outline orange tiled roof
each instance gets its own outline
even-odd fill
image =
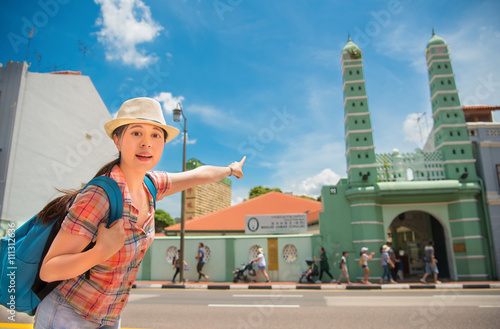
[[[186,221],[185,226],[185,231],[215,231],[219,232],[226,231],[245,231],[245,215],[289,214],[298,213],[307,213],[307,218],[308,224],[318,221],[321,210],[321,202],[272,191],[263,195],[256,197],[236,205],[202,216]],[[166,231],[180,231],[180,224],[176,224],[166,228]]]
[[[480,105],[470,105],[468,106],[463,106],[462,108],[464,111],[471,112],[484,110],[489,111],[500,110],[500,106],[496,106]]]

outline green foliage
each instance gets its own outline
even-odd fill
[[[317,199],[315,199],[315,198],[304,195],[299,195],[301,196],[297,196],[299,197],[310,200],[317,201]]]
[[[154,216],[155,220],[155,233],[162,233],[164,230],[164,228],[175,224],[175,222],[170,215],[166,212],[160,209],[157,209]]]
[[[259,186],[256,186],[251,189],[249,193],[249,199],[251,199],[267,193],[272,191],[276,191],[282,193],[281,189],[279,188],[271,188]]]

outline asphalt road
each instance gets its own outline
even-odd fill
[[[500,290],[494,289],[441,290],[437,289],[419,290],[328,290],[217,290],[133,289],[130,300],[122,315],[122,328],[201,328],[205,329],[216,328],[244,329],[249,328],[335,328],[444,328],[500,328]],[[31,318],[18,314],[16,325],[7,327],[5,323],[13,324],[6,317],[6,312],[0,312],[0,328],[30,328],[22,323],[31,323]]]
[[[249,290],[199,291],[136,289],[122,317],[122,327],[148,328],[277,328],[391,328],[500,328],[500,290],[479,290],[371,291],[268,291]]]

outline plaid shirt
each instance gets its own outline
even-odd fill
[[[125,244],[119,251],[103,263],[92,268],[90,272],[90,280],[85,279],[85,274],[62,282],[58,287],[59,291],[65,296],[68,302],[81,317],[105,325],[112,325],[117,319],[128,300],[130,292],[141,262],[147,250],[154,240],[154,206],[152,197],[149,193],[149,215],[141,229],[137,224],[138,209],[131,203],[131,197],[122,172],[116,165],[112,170],[110,175],[118,184],[122,192],[124,200],[123,214],[125,233]],[[99,223],[103,220],[107,221],[109,213],[109,202],[102,189],[95,186],[89,186],[77,196],[62,225],[61,229],[72,234],[82,235],[94,241],[97,236],[97,230]],[[167,172],[150,172],[157,190],[157,200],[161,200],[170,188],[170,180]]]

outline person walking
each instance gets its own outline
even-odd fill
[[[113,141],[118,151],[118,157],[101,168],[95,176],[108,176],[117,182],[123,195],[123,216],[107,229],[105,224],[109,217],[110,205],[107,197],[100,187],[92,186],[77,190],[63,191],[63,195],[50,202],[40,213],[40,217],[49,219],[63,217],[61,227],[41,264],[40,278],[47,282],[62,281],[38,306],[34,324],[34,329],[99,328],[113,329],[120,328],[120,315],[126,305],[141,262],[155,235],[154,220],[154,201],[144,182],[145,174],[150,177],[155,187],[157,200],[195,186],[219,181],[228,176],[243,177],[242,167],[246,157],[225,167],[205,166],[179,173],[169,173],[161,171],[152,171],[161,158],[165,144],[172,140],[179,132],[176,128],[166,125],[161,104],[155,100],[144,96],[123,102],[115,118],[103,125],[106,133]],[[83,251],[90,241],[95,241],[95,246],[91,249]],[[90,276],[85,275],[90,269]]]
[[[319,259],[314,256],[314,261],[320,262],[320,267],[319,282],[317,283],[321,283],[323,273],[325,273],[329,275],[332,283],[336,282],[329,270],[328,258],[327,257],[323,247],[320,247],[319,251],[320,255]]]
[[[391,260],[388,252],[389,252],[390,247],[386,245],[385,245],[383,246],[382,247],[382,252],[381,265],[383,268],[383,272],[382,276],[380,280],[380,284],[384,284],[384,278],[387,277],[387,280],[391,283],[397,283],[393,280],[392,275],[390,269],[392,263],[392,267],[394,266]]]
[[[375,253],[373,252],[372,251],[370,255],[367,254],[368,250],[368,248],[364,247],[361,249],[360,260],[361,264],[364,271],[364,278],[360,281],[365,284],[371,285],[371,282],[368,281],[368,277],[370,273],[370,271],[368,265],[368,261],[372,259],[372,258]]]
[[[197,281],[195,282],[200,282],[200,281],[203,276],[207,282],[209,278],[209,276],[208,276],[202,272],[203,267],[205,264],[205,255],[204,244],[200,242],[198,246],[198,252],[196,256],[195,257],[198,261],[197,267],[197,271],[199,275],[199,277]]]
[[[173,260],[173,267],[175,270],[174,277],[173,275],[172,283],[176,283],[175,279],[177,275],[180,271],[181,263],[179,257],[176,255]],[[187,267],[188,265],[186,261],[184,259],[184,266]],[[181,252],[181,251],[179,248],[178,253],[179,256]]]
[[[348,285],[351,285],[350,278],[349,280],[349,276],[346,259],[348,253],[347,251],[343,251],[343,255],[340,262],[340,268],[342,272],[338,280],[337,280],[339,285],[341,285],[341,280],[345,277],[347,281]]]
[[[391,267],[389,267],[389,272],[390,270],[393,279],[396,279],[398,276],[397,272],[398,272],[399,265],[400,259],[398,258],[396,253],[393,247],[392,248],[392,243],[388,241],[386,244],[388,247],[389,248],[388,253],[390,260],[391,261],[393,266]]]
[[[429,240],[428,245],[424,248],[425,273],[423,277],[420,281],[425,284],[427,284],[426,279],[428,276],[432,274],[434,278],[434,282],[435,284],[439,284],[442,282],[438,280],[438,276],[439,272],[437,265],[438,261],[435,257],[434,245],[434,241],[433,240]]]
[[[259,263],[258,264],[258,271],[255,279],[254,282],[257,282],[262,272],[266,279],[266,282],[270,282],[269,276],[268,275],[266,271],[266,261],[264,256],[264,252],[263,248],[258,248],[258,256],[254,259],[251,261]]]

